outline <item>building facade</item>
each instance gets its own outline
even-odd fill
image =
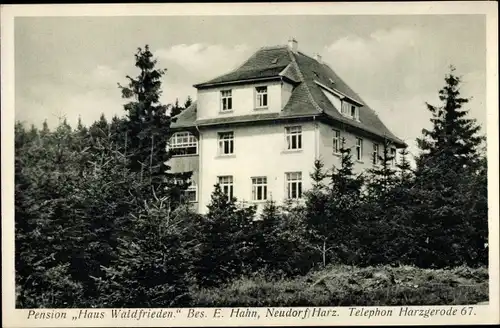
[[[174,119],[169,146],[176,154],[170,162],[173,172],[193,171],[192,183],[186,194],[200,213],[205,213],[215,184],[219,184],[224,192],[240,201],[259,205],[271,199],[279,203],[286,199],[300,199],[304,191],[310,188],[312,183],[310,176],[315,159],[321,159],[327,168],[340,165],[340,149],[342,137],[346,139],[346,147],[350,148],[358,172],[377,164],[375,153],[381,152],[385,139],[391,142],[391,152],[406,146],[404,142],[389,131],[374,111],[318,56],[310,57],[299,51],[297,41],[291,39],[287,45],[261,48],[236,69],[208,81],[194,85],[197,89],[197,100]]]

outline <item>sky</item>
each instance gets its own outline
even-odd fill
[[[123,105],[126,101],[122,99],[117,83],[126,84],[126,75],[135,76],[138,72],[134,65],[134,52],[147,43],[158,61],[158,67],[168,69],[163,81],[162,103],[173,103],[177,97],[182,104],[189,95],[196,100],[196,90],[193,85],[234,69],[260,47],[286,44],[290,37],[297,39],[299,50],[311,56],[317,53],[371,106],[392,132],[409,144],[411,153],[416,154],[415,138],[420,137],[422,128],[428,128],[430,115],[424,103],[439,104],[438,94],[450,65],[454,65],[463,80],[461,91],[463,96],[472,98],[467,108],[480,125],[486,126],[486,23],[484,15],[385,15],[271,16],[242,16],[50,17],[16,17],[14,25],[15,67],[15,119],[39,126],[46,119],[50,127],[56,127],[60,117],[64,117],[74,126],[80,116],[84,124],[90,124],[103,113],[109,118],[115,115],[124,115]]]

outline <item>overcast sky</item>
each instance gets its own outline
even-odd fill
[[[171,104],[177,97],[182,103],[189,94],[196,100],[196,91],[192,85],[233,69],[260,47],[285,44],[290,36],[295,37],[300,51],[312,56],[316,52],[372,107],[395,134],[409,143],[411,152],[415,152],[414,140],[428,123],[430,117],[424,102],[437,103],[437,93],[450,64],[455,65],[464,82],[462,90],[464,96],[473,97],[469,105],[471,115],[484,125],[486,116],[485,94],[486,86],[486,50],[485,17],[480,15],[373,16],[237,16],[100,17],[28,17],[15,19],[15,90],[16,119],[40,125],[46,118],[52,128],[57,122],[57,117],[63,115],[74,125],[80,115],[87,125],[104,113],[108,117],[124,114],[118,83],[126,83],[125,75],[135,75],[134,56],[137,47],[149,44],[161,67],[169,69],[164,79],[162,101]]]

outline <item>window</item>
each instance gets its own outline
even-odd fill
[[[356,106],[352,104],[345,101],[342,101],[342,108],[341,110],[342,114],[356,120],[359,120],[359,108]]]
[[[268,106],[268,99],[267,86],[262,86],[264,87],[257,87],[256,90],[256,108],[264,108]]]
[[[302,131],[300,126],[296,126],[292,127],[287,127],[285,128],[286,136],[287,149],[290,150],[297,150],[302,149]]]
[[[360,138],[356,138],[356,160],[360,161],[362,160],[363,144],[363,140]]]
[[[337,130],[333,130],[333,152],[336,154],[340,153],[341,144],[340,135],[340,131]]]
[[[232,111],[232,90],[224,90],[222,91],[221,92],[221,111],[224,112],[228,111]]]
[[[379,145],[375,143],[373,145],[373,156],[372,161],[373,165],[378,165],[379,163]]]
[[[350,115],[353,119],[358,120],[359,118],[359,111],[358,107],[357,107],[353,105],[351,105]]]
[[[349,116],[350,104],[348,102],[344,101],[342,101],[342,111],[341,109],[342,114],[347,115],[345,116]]]
[[[223,133],[218,133],[219,147],[219,153],[220,155],[224,155],[233,154],[234,152],[234,133],[232,132],[221,132]]]
[[[395,148],[391,148],[390,150],[391,160],[391,166],[395,166],[396,164],[396,150]]]
[[[298,199],[302,197],[302,176],[301,172],[289,172],[291,173],[286,173],[286,189],[287,198],[290,199]]]
[[[174,156],[193,154],[198,154],[198,144],[197,140],[195,136],[189,132],[176,132],[171,136],[169,144],[169,148],[172,152]]]
[[[197,187],[194,181],[192,181],[190,186],[184,191],[185,197],[188,202],[197,202]]]
[[[258,201],[267,200],[267,177],[253,177],[252,180],[252,200],[254,201]]]
[[[222,190],[222,192],[228,196],[228,199],[232,199],[233,197],[233,176],[219,176],[218,179],[218,183],[220,186]]]

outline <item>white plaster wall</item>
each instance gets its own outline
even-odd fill
[[[341,134],[341,138],[344,137],[346,141],[345,147],[350,148],[353,162],[354,162],[354,171],[358,173],[372,167],[373,140],[365,137],[361,137],[363,140],[363,152],[361,161],[357,161],[355,156],[356,154],[356,135],[336,127],[335,128],[323,123],[319,123],[320,139],[320,155],[325,165],[325,169],[331,169],[333,165],[340,168],[340,156],[333,153],[333,129],[339,130]],[[383,150],[381,143],[379,151],[381,155]]]
[[[197,119],[207,119],[221,117],[246,115],[262,113],[277,112],[281,111],[291,95],[292,86],[287,83],[278,81],[276,82],[271,82],[234,86],[220,87],[198,90],[197,95]],[[268,86],[268,107],[265,109],[262,108],[256,109],[255,90],[259,86]],[[220,113],[221,105],[221,98],[220,94],[221,90],[228,90],[232,89],[232,112]]]
[[[251,201],[252,191],[251,177],[266,176],[268,185],[268,198],[281,202],[285,197],[285,173],[302,171],[303,190],[310,189],[311,181],[309,175],[312,170],[318,144],[317,140],[318,134],[314,122],[305,122],[292,125],[302,125],[302,151],[285,151],[285,127],[290,125],[279,124],[250,127],[240,127],[232,129],[213,129],[203,131],[200,147],[200,154],[202,171],[200,175],[201,179],[199,198],[200,212],[205,213],[218,176],[232,175],[234,183],[234,195],[240,201]],[[234,149],[234,155],[228,156],[218,156],[218,147],[217,132],[234,131],[235,138]]]

